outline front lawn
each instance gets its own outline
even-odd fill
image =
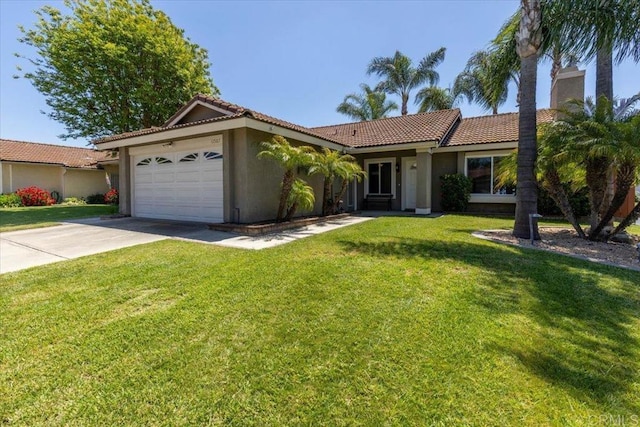
[[[61,221],[65,220],[92,217],[114,213],[117,207],[106,205],[62,205],[30,207],[6,208],[0,208],[0,232],[13,231],[21,229],[34,228],[56,225]]]
[[[263,251],[245,251],[174,240],[168,240],[4,275],[0,287],[0,414],[3,423],[26,425],[367,425],[594,425],[610,415],[631,422],[640,412],[640,273],[546,253],[504,246],[470,237],[473,230],[512,226],[511,220],[448,216],[440,218],[385,217]]]

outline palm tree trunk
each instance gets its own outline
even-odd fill
[[[341,188],[339,194],[339,196],[334,200],[333,211],[333,212],[337,212],[340,200],[342,200],[347,189],[348,183],[349,182],[346,178],[342,180]]]
[[[331,188],[334,181],[329,177],[325,177],[324,180],[323,191],[322,216],[326,216],[331,214],[331,209],[330,202],[331,196]]]
[[[620,166],[616,179],[616,190],[607,210],[594,230],[590,234],[590,240],[608,241],[612,234],[601,234],[604,227],[611,224],[615,213],[623,204],[628,194],[630,189],[634,185],[636,168],[634,164],[630,163],[627,163]]]
[[[276,218],[276,223],[282,220],[286,210],[286,206],[288,198],[290,193],[295,179],[295,175],[294,170],[286,170],[283,176],[281,193],[278,210]]]
[[[298,205],[298,203],[297,201],[293,203],[287,211],[284,221],[290,221],[292,218],[297,209]]]
[[[613,79],[612,75],[613,71],[612,69],[613,65],[612,54],[612,49],[609,47],[603,47],[598,50],[596,56],[596,103],[601,96],[605,96],[609,101],[613,102]]]
[[[571,224],[581,238],[585,239],[586,236],[576,217],[560,178],[557,170],[549,170],[545,172],[544,187],[560,209],[565,217]]]
[[[513,236],[521,238],[531,238],[529,226],[529,215],[537,213],[537,187],[534,170],[537,156],[536,111],[537,53],[521,58],[521,77],[520,82],[522,95],[519,110],[519,136],[517,160],[517,181],[515,222]],[[540,240],[539,233],[535,233],[533,239]]]
[[[623,231],[628,227],[636,222],[640,216],[640,202],[638,202],[633,209],[620,223],[615,229],[612,233],[613,236]]]
[[[402,98],[401,115],[407,115],[408,113],[408,106],[409,94],[407,93],[402,93],[401,98]]]
[[[592,159],[588,159],[585,166],[586,174],[586,182],[589,189],[590,213],[590,226],[591,230],[595,230],[599,222],[601,209],[604,202],[607,185],[607,172],[609,161],[605,156]]]

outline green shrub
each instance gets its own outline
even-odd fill
[[[97,194],[90,195],[86,197],[86,203],[89,204],[104,204],[105,202],[105,198],[104,200],[105,195],[100,193],[95,193]]]
[[[461,174],[448,174],[440,177],[442,194],[441,198],[442,208],[444,211],[461,212],[465,211],[467,207],[471,193],[472,187],[472,183],[471,179]]]
[[[14,193],[9,193],[11,194],[0,194],[0,207],[3,208],[19,207],[22,206],[22,202],[20,196]]]
[[[67,205],[86,205],[87,203],[83,198],[69,197],[70,198],[65,198],[63,203]]]

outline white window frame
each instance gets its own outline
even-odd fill
[[[483,153],[475,153],[471,155],[465,154],[464,161],[464,175],[468,177],[468,159],[475,158],[491,158],[491,180],[490,193],[471,193],[470,203],[508,203],[512,202],[515,203],[515,194],[498,194],[494,193],[494,182],[495,178],[494,169],[494,157],[507,157],[511,152],[485,152]]]
[[[364,180],[364,198],[369,194],[369,174],[368,174],[370,164],[391,163],[391,189],[392,199],[396,198],[396,157],[389,157],[387,158],[380,158],[364,159],[364,169],[367,173],[367,175]],[[370,193],[373,194],[389,194],[387,193]],[[381,185],[378,187],[381,188]]]

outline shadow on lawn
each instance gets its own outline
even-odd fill
[[[566,389],[580,398],[594,399],[600,403],[610,402],[613,394],[624,400],[623,394],[629,392],[637,378],[634,364],[640,356],[639,343],[628,331],[639,315],[640,297],[636,283],[640,283],[640,274],[625,270],[590,264],[586,262],[553,254],[491,244],[411,238],[393,239],[385,241],[339,241],[346,250],[378,257],[422,258],[426,260],[440,260],[480,268],[490,273],[483,277],[482,283],[474,283],[468,294],[469,301],[486,309],[491,317],[514,313],[525,316],[533,323],[543,328],[531,330],[528,339],[494,338],[494,351],[507,353],[515,357],[533,374]],[[605,285],[601,282],[610,278],[618,279],[621,286]],[[627,401],[625,406],[635,411],[640,410],[639,402]]]

